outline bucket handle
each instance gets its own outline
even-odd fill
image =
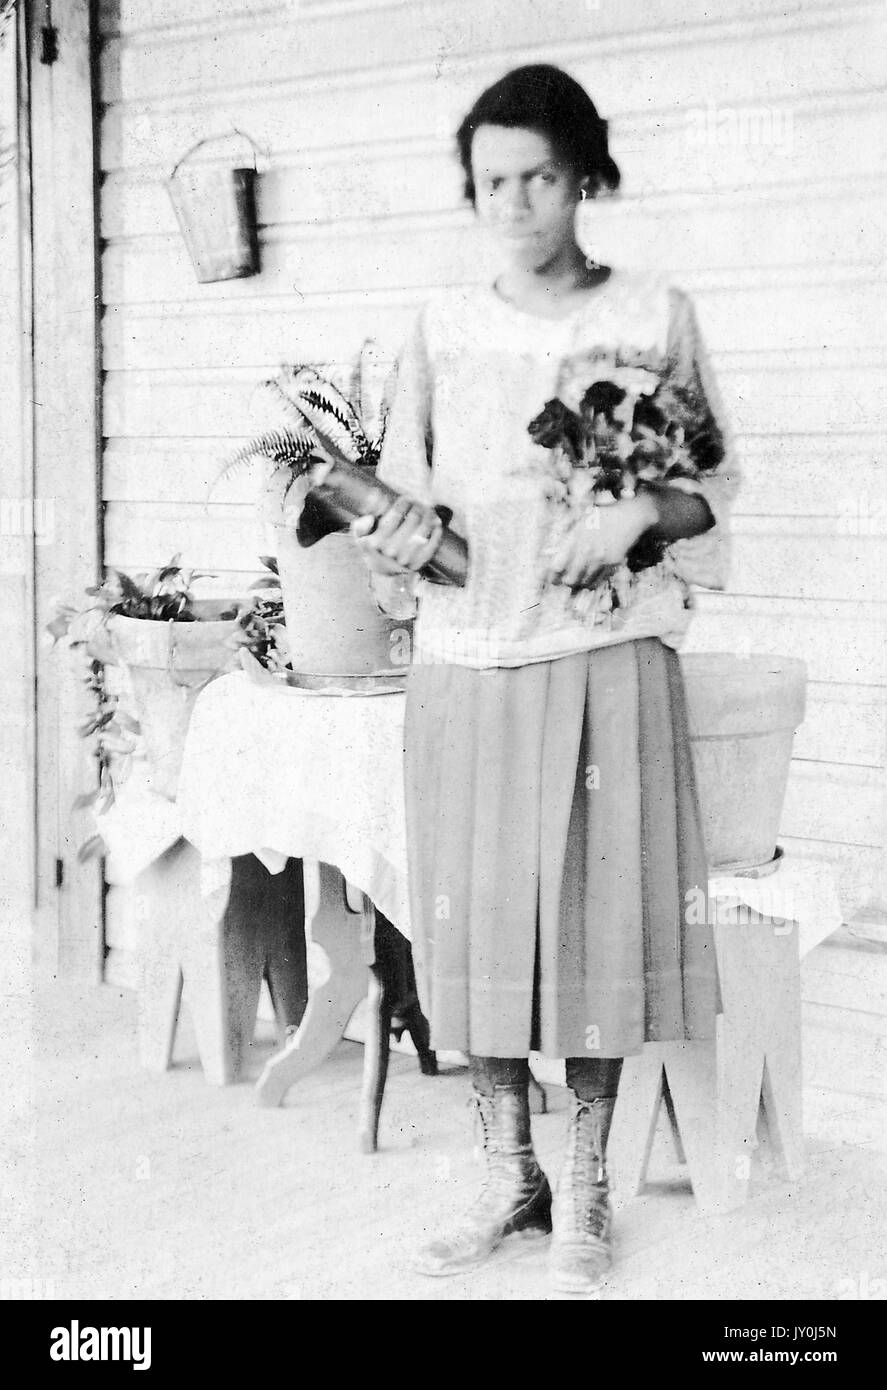
[[[193,144],[177,161],[170,174],[170,179],[174,179],[180,166],[200,148],[210,143],[231,138],[228,133],[221,133],[216,135],[204,137]],[[268,147],[261,145],[247,133],[236,127],[232,126],[232,133],[248,142],[252,146],[254,167],[256,167],[256,156],[261,154],[267,157],[269,153]]]
[[[207,677],[197,685],[192,685],[188,681],[179,679],[176,673],[174,664],[177,650],[174,628],[175,620],[171,619],[166,623],[167,633],[167,654],[166,667],[168,675],[172,684],[181,688],[199,692],[222,670],[220,666]],[[130,674],[130,664],[124,656],[117,634],[112,631],[109,635],[110,639],[110,646],[116,658],[116,664],[120,666],[129,678]]]
[[[170,619],[167,623],[167,673],[172,684],[180,688],[199,693],[219,674],[219,667],[203,680],[196,684],[191,684],[187,681],[179,679],[175,670],[175,659],[177,648],[174,629],[175,619]]]

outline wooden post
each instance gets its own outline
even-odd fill
[[[0,764],[3,770],[3,793],[0,802],[0,853],[4,867],[0,909],[3,949],[0,955],[0,994],[25,1000],[30,992],[31,909],[33,904],[35,834],[32,762],[34,742],[33,680],[33,570],[35,533],[30,416],[31,378],[30,324],[31,320],[29,105],[22,10],[0,16],[0,383],[0,603],[5,620],[5,649],[0,675]]]
[[[91,0],[70,0],[51,9],[56,43],[47,47],[42,31],[45,17],[41,7],[26,6],[31,100],[31,207],[33,262],[33,364],[32,419],[35,500],[55,524],[51,538],[35,548],[35,623],[41,633],[53,595],[76,595],[97,578],[101,566],[99,460],[101,429],[99,391],[99,282],[96,227],[94,24]],[[96,765],[76,730],[89,703],[79,675],[59,656],[37,645],[37,842],[36,865],[37,940],[45,967],[100,981],[103,956],[101,872],[97,861],[79,864],[76,851],[92,830],[89,815],[71,810],[76,796],[95,783]]]

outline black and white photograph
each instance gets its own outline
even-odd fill
[[[851,1363],[841,1316],[875,1318],[887,1280],[887,6],[878,0],[0,0],[0,606],[8,638],[0,679],[1,1300],[47,1313],[24,1364],[120,1361],[122,1369],[163,1370],[163,1319],[214,1308],[295,1302],[560,1302],[616,1305],[655,1304],[691,1364]]]

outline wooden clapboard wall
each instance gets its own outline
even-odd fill
[[[281,359],[345,359],[368,333],[395,349],[415,306],[436,284],[474,280],[487,271],[452,156],[452,131],[480,88],[520,61],[557,61],[583,81],[610,122],[614,152],[624,172],[623,197],[598,209],[600,246],[626,263],[664,265],[694,294],[739,438],[747,477],[736,522],[736,558],[730,594],[702,596],[693,646],[782,652],[806,658],[811,676],[809,716],[800,735],[784,820],[785,844],[838,861],[848,909],[870,895],[883,851],[885,730],[883,628],[884,489],[880,469],[887,428],[882,378],[887,352],[883,251],[887,209],[884,157],[884,4],[795,0],[617,0],[334,0],[151,0],[101,0],[101,188],[106,561],[135,570],[179,552],[239,588],[249,579],[262,543],[244,481],[207,502],[207,490],[228,447],[256,427],[250,399],[256,382]],[[239,126],[271,151],[259,192],[263,270],[256,278],[200,286],[194,278],[162,181],[192,141]]]

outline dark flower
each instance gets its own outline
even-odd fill
[[[534,442],[546,448],[565,447],[569,450],[574,460],[578,462],[582,456],[583,438],[582,420],[557,397],[548,401],[542,411],[529,423],[528,430]]]
[[[684,478],[695,479],[698,475],[698,470],[690,459],[682,460],[679,456],[669,465],[662,476],[667,480],[674,478]]]
[[[724,454],[723,438],[720,429],[714,421],[710,420],[694,431],[688,432],[685,439],[686,446],[695,464],[700,471],[712,470],[723,460]]]
[[[669,433],[675,437],[681,432],[677,442],[685,444],[696,467],[702,472],[716,468],[724,457],[724,443],[721,430],[707,403],[698,391],[686,386],[670,383],[667,390],[666,412],[672,423]]]
[[[620,465],[612,463],[602,466],[595,482],[594,492],[610,492],[614,499],[619,499],[624,483],[623,471]]]
[[[626,558],[627,566],[632,573],[637,573],[644,569],[653,567],[663,559],[666,547],[664,542],[646,533],[629,552]]]
[[[580,411],[583,417],[592,419],[601,412],[609,423],[613,423],[613,413],[615,409],[625,398],[625,391],[610,381],[602,380],[594,383],[587,389],[580,403]]]
[[[635,406],[633,420],[633,429],[646,429],[658,435],[663,433],[667,423],[665,414],[651,397],[640,397]]]

